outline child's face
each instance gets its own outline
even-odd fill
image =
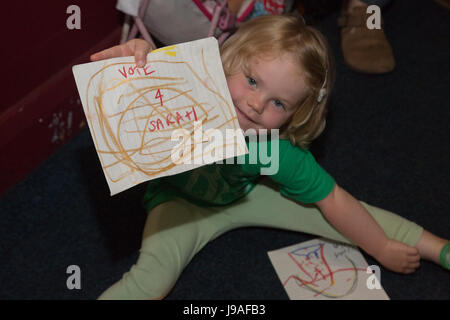
[[[237,73],[227,77],[227,82],[235,108],[240,126],[244,132],[248,129],[278,129],[288,122],[295,111],[307,94],[307,87],[299,67],[291,58],[288,54],[278,57],[264,57],[252,59],[249,64],[249,71],[241,70]]]

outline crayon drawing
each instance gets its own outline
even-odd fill
[[[368,271],[368,265],[361,253],[355,247],[322,239],[316,239],[267,253],[280,280],[291,300],[354,299],[365,299],[382,300],[389,299],[382,287],[376,288],[368,284],[374,275]]]
[[[139,68],[135,65],[134,57],[117,58],[74,66],[73,71],[91,134],[106,178],[112,195],[127,189],[144,181],[193,169],[208,163],[195,158],[204,159],[205,152],[214,153],[215,161],[246,154],[247,150],[244,138],[239,126],[222,68],[217,41],[213,37],[154,50],[148,55],[146,67]],[[204,148],[212,140],[202,133],[209,130],[216,129],[221,131],[226,138],[226,130],[232,130],[237,134],[221,141],[214,141],[213,148]],[[172,133],[177,129],[184,129],[187,134],[181,141],[172,139]],[[172,156],[174,149],[185,162],[174,162]],[[226,154],[215,152],[220,148],[226,148]]]

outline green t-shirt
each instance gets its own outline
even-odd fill
[[[265,142],[250,142],[246,140],[249,154],[233,159],[235,164],[215,163],[174,175],[153,180],[149,182],[146,193],[143,200],[144,206],[148,212],[157,205],[176,197],[181,197],[200,206],[210,206],[227,205],[245,196],[254,188],[261,177],[261,170],[268,170],[264,173],[279,185],[281,194],[285,196],[304,203],[312,203],[322,200],[330,193],[334,186],[334,180],[315,160],[313,156],[309,151],[294,146],[287,140],[279,139],[278,162],[274,159],[277,155],[271,153],[273,142],[269,140]]]

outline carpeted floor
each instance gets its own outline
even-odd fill
[[[393,1],[384,14],[385,26],[397,60],[397,67],[391,74],[377,76],[354,73],[344,65],[340,47],[339,31],[336,26],[337,12],[327,16],[316,25],[328,37],[336,58],[337,77],[326,131],[313,146],[312,151],[321,165],[334,176],[339,184],[360,200],[395,212],[421,225],[439,236],[450,238],[450,106],[448,101],[450,78],[450,13],[431,1]],[[94,299],[105,289],[121,277],[137,259],[145,214],[139,203],[146,185],[141,185],[111,198],[89,131],[85,130],[51,157],[24,180],[0,198],[0,299]],[[244,228],[227,233],[206,246],[184,271],[167,299],[288,299],[267,256],[267,251],[315,238],[309,235],[272,229]],[[381,282],[391,299],[450,299],[450,273],[429,262],[422,262],[421,267],[412,275],[400,275],[381,268]],[[66,284],[68,276],[66,268],[77,264],[81,270],[81,290],[68,290]],[[377,262],[366,255],[369,265]]]

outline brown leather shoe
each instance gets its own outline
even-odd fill
[[[435,2],[436,2],[447,9],[450,10],[450,0],[435,0]]]
[[[366,23],[371,14],[366,14],[366,7],[357,7],[349,12],[344,10],[338,20],[338,24],[341,28],[341,45],[344,59],[348,66],[358,72],[374,74],[380,74],[389,72],[393,70],[395,66],[395,61],[392,50],[383,30],[383,23],[380,29],[368,29]]]

